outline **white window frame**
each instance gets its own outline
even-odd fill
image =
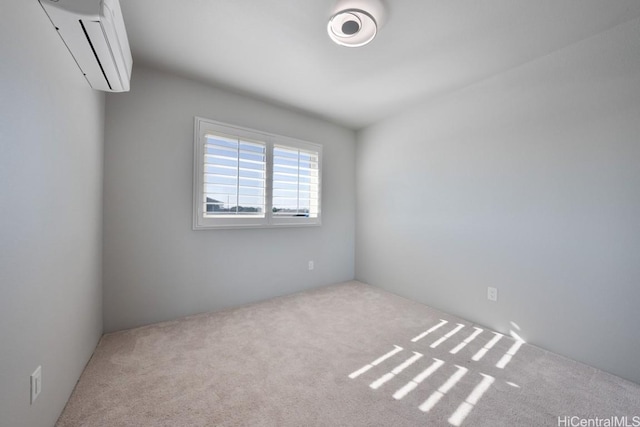
[[[280,135],[273,134],[239,126],[220,122],[196,116],[194,130],[194,168],[193,191],[193,230],[212,229],[259,228],[313,226],[320,226],[322,209],[322,145]],[[208,134],[242,139],[247,141],[264,143],[266,147],[265,204],[265,217],[255,216],[229,217],[205,217],[204,174],[204,151],[205,139]],[[317,217],[284,216],[272,215],[273,157],[274,146],[310,151],[318,153],[318,210]]]

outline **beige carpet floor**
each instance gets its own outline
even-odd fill
[[[582,420],[599,419],[600,425],[640,425],[640,386],[458,318],[357,282],[351,282],[210,314],[205,314],[104,335],[84,372],[56,426],[450,426],[571,426]],[[607,419],[627,424],[605,424]]]

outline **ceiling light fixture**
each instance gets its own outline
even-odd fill
[[[358,47],[363,46],[371,42],[375,37],[378,31],[379,24],[384,11],[380,0],[340,0],[336,6],[327,26],[327,30],[330,37],[334,42],[342,46],[353,47]]]
[[[377,24],[374,18],[367,12],[355,9],[349,9],[336,13],[330,20],[328,24],[328,33],[331,39],[336,43],[343,46],[352,47],[358,47],[366,45],[373,40],[377,33]]]

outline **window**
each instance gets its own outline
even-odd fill
[[[274,144],[273,151],[272,210],[274,216],[281,217],[317,217],[319,213],[319,155],[318,151],[298,149]]]
[[[220,123],[197,117],[195,121],[194,156],[194,229],[320,225],[321,187],[321,145]]]
[[[229,218],[245,216],[259,216],[265,212],[266,147],[263,143],[231,138],[222,135],[206,134],[204,138],[203,176],[204,214],[212,217]]]

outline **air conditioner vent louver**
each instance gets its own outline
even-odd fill
[[[92,88],[103,91],[116,92],[129,91],[132,65],[132,58],[120,6],[118,0],[39,0],[42,6]]]
[[[113,90],[111,84],[110,84],[99,57],[96,51],[83,23],[81,19],[79,22],[93,53],[98,64],[99,65],[105,80],[110,90]],[[83,74],[86,78],[86,72],[85,74],[83,70]]]

